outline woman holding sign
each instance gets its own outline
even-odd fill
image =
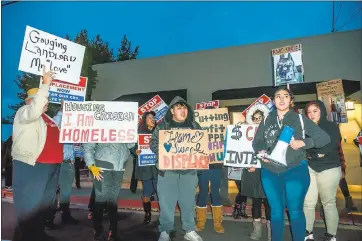
[[[262,210],[262,203],[264,203],[265,209],[265,216],[267,221],[268,241],[272,240],[271,239],[270,214],[270,209],[268,201],[266,198],[261,182],[261,172],[259,168],[252,167],[248,169],[249,170],[244,169],[241,182],[241,195],[247,196],[252,198],[252,205],[253,227],[253,231],[250,236],[251,239],[256,240],[260,240],[262,236],[262,224],[261,220]],[[248,111],[246,116],[246,120],[248,124],[253,125],[259,125],[263,119],[267,117],[269,113],[269,110],[267,106],[263,104],[259,104],[251,107]]]
[[[305,150],[313,147],[320,148],[328,144],[330,141],[329,135],[310,120],[304,116],[300,115],[293,110],[293,93],[285,87],[279,87],[275,93],[273,99],[276,108],[261,122],[259,126],[253,142],[254,153],[258,153],[262,160],[261,165],[261,179],[263,187],[271,208],[271,219],[272,241],[283,241],[285,213],[284,212],[286,205],[289,212],[293,241],[303,241],[305,237],[306,223],[303,207],[304,201],[310,182],[307,159]],[[274,151],[276,145],[283,147]]]
[[[143,224],[148,225],[151,220],[151,201],[153,201],[154,197],[153,195],[157,193],[157,179],[158,173],[157,168],[153,165],[140,166],[140,162],[137,162],[137,164],[135,167],[135,175],[136,179],[142,181],[143,191],[142,198],[143,206],[145,213]],[[152,112],[145,112],[142,117],[142,119],[139,125],[138,132],[140,134],[152,134],[156,126],[155,117],[156,116],[155,112],[151,111]],[[132,152],[135,150],[136,155],[140,155],[141,151],[137,146],[130,151]]]

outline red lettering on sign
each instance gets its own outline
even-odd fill
[[[254,127],[253,126],[249,126],[246,130],[246,138],[248,141],[252,141],[254,139],[255,133],[255,132],[252,134],[249,133],[249,132],[254,130]]]
[[[109,131],[110,136],[109,139],[109,140],[113,142],[116,141],[117,133],[116,135],[116,130],[112,129]]]

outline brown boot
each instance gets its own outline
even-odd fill
[[[223,214],[223,206],[212,206],[212,212],[213,218],[214,230],[218,233],[224,233],[224,227],[222,226]]]
[[[207,207],[196,207],[196,214],[197,220],[196,227],[196,231],[201,231],[205,228],[206,218],[207,211]]]

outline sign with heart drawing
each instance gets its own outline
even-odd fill
[[[206,130],[177,129],[172,130],[159,130],[159,170],[176,170],[199,169],[209,169],[209,158],[208,135]]]

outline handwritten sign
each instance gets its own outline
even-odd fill
[[[185,130],[159,130],[159,170],[174,170],[197,169],[209,169],[209,156],[207,131],[203,130],[191,130],[189,129]]]
[[[63,105],[63,115],[60,134],[60,143],[137,143],[137,116],[138,102],[115,102],[97,101],[73,102],[65,101]]]
[[[52,103],[60,104],[62,99],[65,101],[85,101],[86,91],[88,78],[86,77],[81,77],[79,78],[79,82],[78,84],[74,84],[68,83],[58,80],[53,80],[50,86],[49,93],[49,102]],[[40,81],[40,88],[42,85],[42,81]]]
[[[257,125],[249,125],[245,124],[243,125],[231,125],[227,126],[227,135],[225,153],[224,164],[225,166],[236,167],[248,168],[253,167],[260,168],[260,161],[256,157],[253,149],[252,144],[255,134],[257,130]]]
[[[270,109],[268,110],[272,110],[274,106],[273,102],[272,101],[267,95],[264,94],[258,98],[249,106],[242,112],[242,114],[245,118],[246,116],[246,115],[249,109],[254,106],[259,104],[263,104],[267,106]]]
[[[196,110],[205,109],[206,107],[210,107],[211,106],[217,108],[219,108],[219,100],[215,100],[211,101],[198,103],[196,105]]]
[[[79,83],[79,77],[81,74],[81,70],[85,51],[85,47],[75,43],[29,26],[26,26],[25,35],[18,70],[38,75],[42,75],[42,69],[44,65],[47,71],[54,70],[56,74],[56,79],[66,82],[77,84]]]
[[[344,94],[344,91],[342,81],[341,79],[335,79],[337,80],[332,80],[316,84],[317,92],[318,97],[321,97],[335,95]]]
[[[207,131],[208,135],[209,154],[209,158],[210,164],[223,163],[224,159],[224,144],[226,129],[227,126],[230,125],[230,121],[227,108],[219,108],[217,109],[207,109],[195,110],[195,119],[200,125],[203,129]]]
[[[157,123],[161,122],[161,121],[165,115],[168,109],[168,107],[167,105],[162,99],[159,95],[157,95],[155,96],[140,107],[139,106],[138,113],[140,118],[142,118],[142,115],[146,112],[153,111],[156,113],[155,120]]]
[[[155,153],[152,152],[150,148],[150,143],[152,135],[153,134],[139,134],[138,137],[138,148],[141,152],[138,156],[138,165],[141,166],[146,166],[155,165],[156,163],[156,157]]]

